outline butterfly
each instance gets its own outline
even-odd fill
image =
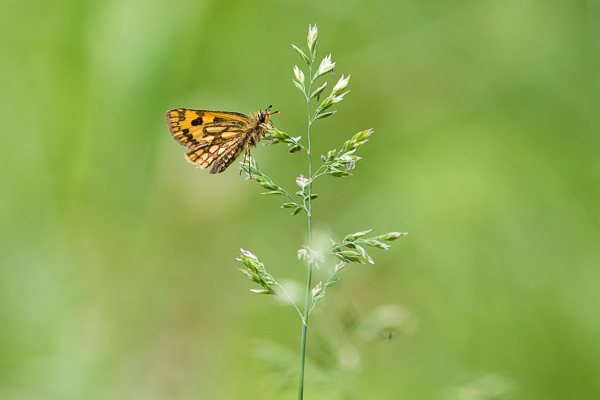
[[[211,174],[221,173],[237,158],[243,150],[248,157],[251,146],[255,146],[262,138],[271,126],[270,119],[271,115],[279,113],[271,111],[272,105],[267,108],[250,115],[235,112],[200,110],[184,108],[177,108],[169,110],[166,114],[167,123],[170,131],[175,140],[184,146],[191,149],[184,157],[195,166],[205,169],[212,165]]]

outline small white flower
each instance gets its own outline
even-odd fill
[[[311,52],[313,52],[316,45],[316,41],[318,33],[317,25],[316,24],[314,25],[309,25],[309,28],[307,40],[308,47]]]
[[[302,246],[298,251],[297,253],[297,257],[299,260],[303,260],[308,258],[309,256],[309,251],[307,247],[306,246]]]
[[[316,77],[320,76],[333,70],[335,66],[336,63],[331,61],[331,54],[330,54],[323,58],[323,59],[320,64],[316,73],[315,76]]]
[[[339,261],[335,266],[334,268],[334,272],[336,273],[340,271],[342,269],[347,265],[347,263],[343,261]]]
[[[296,78],[300,83],[304,84],[305,78],[303,71],[297,66],[296,67],[295,65],[293,70]]]
[[[346,77],[345,78],[343,74],[341,77],[335,85],[332,90],[332,94],[336,95],[343,91],[347,86],[350,78],[350,74]]]
[[[298,186],[302,189],[304,189],[309,183],[310,182],[308,178],[306,178],[302,175],[301,175],[296,178],[296,182]]]
[[[342,101],[344,97],[349,91],[345,91],[347,92],[341,93],[342,94],[332,96],[331,99],[332,103],[334,103],[334,104]]]
[[[246,250],[242,248],[240,248],[240,251],[242,255],[246,257],[255,261],[258,261],[258,259],[256,255],[251,252]]]
[[[323,285],[321,281],[313,288],[312,289],[312,297],[314,298],[322,294],[323,292]]]

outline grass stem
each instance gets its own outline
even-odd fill
[[[298,400],[303,400],[304,396],[304,378],[306,351],[306,346],[308,330],[308,322],[311,306],[311,292],[313,265],[312,257],[309,257],[307,265],[307,275],[304,310],[304,314],[302,320],[300,359],[299,384],[298,393]],[[312,166],[311,143],[311,137],[310,137],[312,121],[310,106],[310,98],[306,95],[307,109],[307,147],[306,149],[308,161],[308,173],[309,181],[308,185],[307,213],[308,245],[312,250],[312,178]],[[307,93],[311,93],[313,81],[312,74],[312,62],[309,66],[309,73],[310,81]]]

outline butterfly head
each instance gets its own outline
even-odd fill
[[[272,105],[271,105],[264,110],[263,110],[258,113],[258,122],[262,124],[268,124],[270,120],[270,116],[279,113],[279,111],[271,111]]]

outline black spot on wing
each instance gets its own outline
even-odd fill
[[[191,125],[194,126],[202,125],[203,124],[203,120],[201,116],[198,116],[197,118],[191,121]]]
[[[185,128],[181,130],[181,135],[187,139],[187,143],[186,144],[196,145],[200,143],[194,138],[192,134],[189,133],[189,129],[187,128]]]

